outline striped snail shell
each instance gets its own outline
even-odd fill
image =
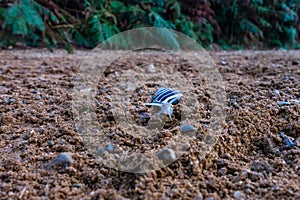
[[[173,112],[172,104],[173,105],[174,105],[178,104],[181,97],[182,97],[182,93],[181,92],[177,90],[173,90],[169,88],[159,88],[154,95],[151,100],[151,103],[145,103],[142,105],[151,105],[161,107],[161,109],[158,115],[165,114],[169,115],[170,119]]]

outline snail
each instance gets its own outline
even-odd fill
[[[182,97],[182,93],[181,92],[177,90],[173,90],[169,88],[159,88],[154,95],[151,100],[151,103],[143,103],[143,105],[150,106],[157,106],[161,108],[160,112],[158,114],[159,117],[161,114],[165,114],[169,115],[170,119],[173,112],[172,104],[173,105],[174,105],[178,104],[181,97]]]

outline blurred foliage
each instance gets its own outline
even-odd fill
[[[218,15],[214,16],[222,30],[222,37],[218,38],[225,43],[230,43],[245,45],[253,45],[261,47],[268,46],[288,47],[296,44],[299,38],[299,30],[300,0],[245,0],[241,1],[237,0],[212,0],[212,8],[218,11]]]
[[[225,48],[233,45],[263,47],[297,47],[299,41],[300,25],[300,0],[125,0],[121,1],[113,0],[68,0],[64,1],[54,0],[0,0],[0,46],[8,46],[23,43],[30,46],[38,46],[44,44],[50,49],[63,45],[68,51],[72,51],[72,46],[80,46],[90,48],[94,47],[101,42],[120,32],[134,28],[152,26],[165,28],[179,31],[191,37],[204,45],[216,43]],[[170,41],[176,41],[175,35],[169,35]]]

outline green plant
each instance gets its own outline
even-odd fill
[[[175,30],[184,33],[204,45],[216,42],[227,48],[235,46],[255,46],[262,47],[267,46],[296,47],[299,41],[300,25],[300,0],[294,0],[170,0],[126,0],[122,1],[116,0],[67,0],[63,1],[55,0],[0,0],[0,46],[16,45],[18,41],[31,46],[47,45],[50,49],[63,45],[68,51],[72,51],[72,46],[80,46],[92,48],[116,34],[134,28],[151,26]],[[180,46],[174,35],[163,31],[158,34],[165,34],[165,43],[176,48]],[[113,42],[117,47],[128,48],[133,43],[135,38],[129,38]],[[109,40],[107,46],[111,47],[113,40]]]
[[[35,1],[31,0],[23,0],[19,1],[15,1],[11,6],[6,8],[6,9],[2,7],[1,10],[2,27],[4,31],[4,35],[12,35],[8,33],[11,33],[15,36],[23,38],[28,45],[36,46],[41,37],[46,35],[45,34],[47,24],[45,24],[44,20],[50,23],[56,23],[59,21],[54,14],[46,8],[41,5]],[[16,41],[11,37],[6,37],[7,40]],[[44,41],[47,42],[47,37],[43,37]]]
[[[183,13],[185,15],[194,23],[193,29],[195,30],[196,37],[200,42],[209,43],[213,43],[214,41],[214,36],[218,37],[221,31],[219,26],[216,20],[215,19],[215,13],[211,7],[211,3],[209,1],[203,0],[198,0],[194,1],[190,0],[185,0],[180,1]]]
[[[212,7],[217,14],[216,18],[223,32],[222,35],[223,35],[222,39],[226,40],[230,43],[250,45],[261,46],[265,44],[272,46],[278,46],[282,47],[295,42],[297,34],[296,26],[297,20],[296,10],[300,3],[296,0],[279,0],[275,1],[271,0],[245,0],[247,1],[231,0],[222,1],[216,0],[212,0]]]

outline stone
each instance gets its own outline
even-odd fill
[[[246,199],[245,194],[241,191],[235,191],[233,195],[234,199],[241,200],[245,200]]]
[[[161,150],[158,154],[158,158],[164,162],[165,163],[170,163],[176,160],[176,156],[174,150],[173,150],[169,148],[165,148]]]

